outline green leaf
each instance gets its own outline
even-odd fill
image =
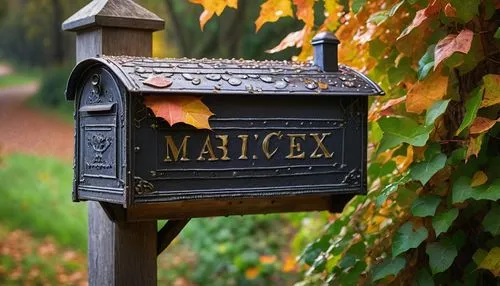
[[[452,224],[453,222],[458,216],[459,211],[455,208],[454,208],[445,212],[439,213],[435,216],[432,219],[432,225],[435,231],[437,237],[442,233],[447,232],[449,228]]]
[[[445,166],[447,158],[443,153],[436,155],[432,158],[413,165],[410,170],[410,174],[413,180],[419,180],[424,186],[431,178],[435,174]]]
[[[433,274],[440,273],[448,269],[452,264],[456,257],[458,253],[456,248],[452,241],[448,240],[442,240],[442,241],[431,243],[427,245],[426,252],[429,256],[429,265]]]
[[[496,205],[494,205],[484,218],[482,224],[485,229],[485,230],[489,232],[495,236],[500,234],[500,206]]]
[[[405,2],[405,0],[399,2],[394,5],[393,6],[389,12],[389,16],[391,17],[394,16],[399,9]]]
[[[385,261],[383,263],[376,265],[373,269],[373,274],[372,281],[374,282],[384,278],[390,275],[396,275],[405,267],[406,263],[406,262],[405,258],[401,257],[395,257],[395,258],[391,260]]]
[[[500,179],[495,179],[488,187],[484,186],[479,187],[476,192],[473,193],[473,198],[477,200],[487,200],[496,201],[500,199]]]
[[[366,0],[353,0],[352,7],[351,7],[353,12],[356,14],[361,10],[366,3]]]
[[[478,268],[485,269],[490,271],[496,276],[500,276],[500,247],[493,247],[489,252],[484,259],[483,259]]]
[[[377,59],[378,58],[382,56],[384,51],[387,47],[387,45],[383,42],[377,38],[369,42],[369,55]]]
[[[463,120],[461,124],[456,133],[456,135],[458,135],[473,122],[477,115],[477,112],[480,106],[482,99],[484,91],[484,87],[477,87],[472,93],[471,97],[466,100],[465,104],[466,112]]]
[[[446,111],[448,105],[450,101],[450,99],[446,100],[441,100],[434,102],[434,104],[428,109],[426,114],[425,125],[429,126],[434,124],[435,120]]]
[[[384,22],[389,18],[388,12],[384,10],[385,11],[380,11],[373,14],[368,18],[367,23],[372,23],[376,25],[379,25]]]
[[[430,274],[426,268],[421,268],[418,272],[416,278],[416,279],[412,285],[415,286],[433,286],[435,285],[431,275]]]
[[[474,190],[471,186],[471,179],[467,177],[462,176],[455,181],[452,187],[452,202],[453,204],[457,203],[461,203],[468,199],[473,198],[473,194]]]
[[[497,28],[496,32],[495,32],[494,36],[496,39],[500,39],[500,28]]]
[[[472,258],[474,262],[476,265],[480,265],[480,264],[484,259],[487,255],[488,253],[489,252],[483,249],[477,249],[477,250],[474,254]]]
[[[434,55],[435,45],[430,45],[432,46],[429,46],[426,52],[418,62],[419,66],[417,73],[418,79],[419,80],[421,81],[426,78],[429,73],[430,70],[433,69],[434,65]]]
[[[468,199],[481,200],[486,200],[497,201],[500,197],[500,179],[495,180],[489,185],[482,185],[475,188],[471,187],[471,179],[467,177],[462,176],[455,181],[452,188],[452,203],[459,203],[463,202]]]
[[[428,236],[428,230],[424,227],[418,227],[416,230],[412,222],[407,222],[402,225],[395,235],[393,241],[392,247],[392,251],[393,257],[395,257],[404,252],[408,250],[413,248],[417,248]]]
[[[385,117],[378,120],[378,122],[380,127],[384,133],[384,136],[381,141],[378,152],[381,152],[404,143],[407,143],[412,145],[421,147],[425,145],[429,137],[430,132],[432,131],[432,127],[420,125],[410,118]]]
[[[427,196],[420,197],[416,200],[413,202],[411,211],[414,216],[421,217],[432,216],[435,214],[436,210],[439,205],[441,201],[441,197],[433,195],[425,195]]]
[[[461,20],[466,23],[470,21],[476,16],[479,14],[478,9],[479,3],[480,5],[480,0],[452,0],[451,3],[456,10],[457,16]]]

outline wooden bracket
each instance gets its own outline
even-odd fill
[[[178,235],[187,224],[189,222],[189,218],[184,220],[169,220],[162,228],[157,235],[157,255],[160,255],[170,244]]]

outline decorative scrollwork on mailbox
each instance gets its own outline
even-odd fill
[[[99,170],[112,168],[112,165],[108,163],[103,159],[103,155],[106,150],[110,147],[113,141],[113,138],[105,136],[102,134],[97,134],[88,139],[88,143],[90,147],[94,150],[94,158],[92,163],[87,163],[87,168],[95,168]]]
[[[134,177],[134,189],[136,194],[138,195],[149,194],[155,192],[155,189],[153,185],[149,182],[145,180],[140,177]]]
[[[360,183],[361,178],[361,174],[360,170],[356,168],[356,169],[351,170],[344,178],[342,182],[342,184],[355,185],[359,185]]]

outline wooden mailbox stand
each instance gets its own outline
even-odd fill
[[[363,75],[347,67],[338,65],[337,56],[338,41],[332,33],[320,33],[313,39],[314,63],[265,62],[238,60],[152,59],[152,33],[164,28],[164,20],[130,0],[94,0],[63,23],[63,30],[76,32],[77,64],[68,82],[65,98],[75,101],[75,171],[73,201],[89,201],[89,285],[156,285],[157,257],[181,231],[191,218],[281,212],[325,210],[338,211],[355,195],[366,193],[367,96],[384,94],[379,87]],[[211,130],[201,130],[182,123],[171,126],[155,116],[145,103],[147,97],[165,99],[178,95],[203,97],[203,101],[215,114],[210,120]],[[170,220],[157,233],[157,219]],[[150,84],[149,80],[167,83],[162,86]]]

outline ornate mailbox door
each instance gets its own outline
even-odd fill
[[[124,185],[122,165],[123,157],[118,147],[122,145],[124,117],[121,93],[116,81],[108,70],[101,68],[95,68],[84,75],[79,95],[78,116],[79,132],[77,136],[78,166],[75,166],[78,180],[75,187],[78,191],[78,196],[87,199],[95,197],[113,202],[123,202],[123,189]]]

